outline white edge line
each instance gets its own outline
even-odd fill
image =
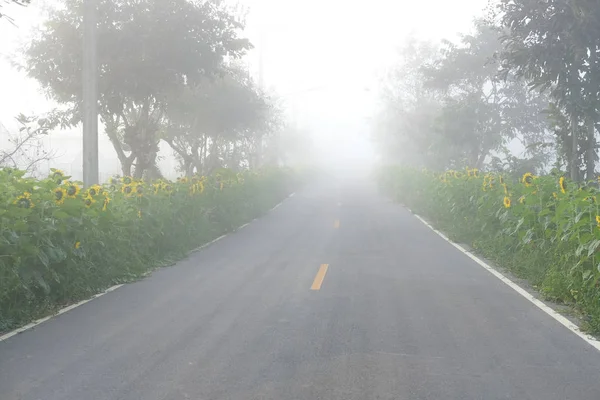
[[[293,192],[287,197],[289,198],[294,197],[296,193],[294,192]]]
[[[201,250],[207,247],[224,238],[227,237],[228,234],[224,234],[213,240],[198,247],[190,252],[190,254]]]
[[[413,215],[443,239],[467,256],[518,293],[561,324],[575,334],[599,351],[600,351],[600,342],[592,336],[581,331],[578,326],[535,297],[505,276],[471,253],[459,245],[453,242],[445,235],[436,229],[421,217],[410,210]]]
[[[98,294],[97,294],[90,298],[60,309],[57,313],[54,314],[35,321],[26,325],[22,327],[0,336],[0,342],[4,341],[10,338],[35,327],[59,315],[61,315],[71,310],[89,302],[110,292],[114,291],[123,286],[123,284],[119,284],[113,286]]]
[[[0,336],[0,342],[4,341],[10,338],[35,327],[59,315],[61,315],[78,307],[102,296],[118,289],[124,285],[122,283],[111,287],[100,293],[95,295],[90,298],[60,309],[57,313],[51,315],[37,320],[17,329]],[[227,233],[189,252],[193,253],[205,248],[226,237]],[[251,223],[247,223],[236,229],[239,230],[249,225]],[[271,211],[280,206],[283,202],[283,201],[271,209]],[[288,198],[294,197],[295,191],[288,196]],[[255,218],[253,222],[257,220],[259,218]]]

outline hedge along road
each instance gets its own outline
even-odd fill
[[[600,398],[600,352],[431,231],[409,212],[381,197],[367,179],[352,177],[326,178],[307,187],[262,218],[198,252],[173,267],[157,271],[146,279],[123,287],[0,343],[0,396],[1,400],[160,399],[481,399],[557,399],[586,400]]]

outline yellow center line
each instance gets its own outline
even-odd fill
[[[327,271],[328,269],[328,264],[321,264],[321,265],[317,274],[311,287],[311,290],[320,290]]]
[[[334,222],[334,228],[337,229],[340,227],[340,222],[337,218]]]

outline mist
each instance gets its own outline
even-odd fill
[[[372,142],[373,118],[380,104],[380,85],[387,70],[397,61],[398,49],[408,34],[433,40],[454,36],[463,28],[468,29],[474,15],[482,12],[478,1],[462,2],[451,7],[447,3],[431,1],[407,6],[385,1],[370,2],[366,8],[359,4],[349,5],[341,1],[317,2],[247,0],[240,3],[233,1],[246,23],[242,34],[249,39],[253,47],[241,59],[256,85],[260,84],[281,110],[287,130],[302,131],[307,148],[313,149],[313,155],[304,154],[301,158],[325,166],[342,166],[372,165],[378,158]],[[1,24],[0,65],[3,93],[0,103],[0,123],[7,129],[1,130],[3,142],[20,127],[15,118],[18,114],[43,115],[58,105],[44,94],[38,82],[28,76],[24,69],[15,69],[14,64],[23,65],[22,52],[46,18],[46,11],[61,4],[61,1],[37,1],[27,7],[7,3],[2,10],[12,19]],[[46,174],[51,167],[62,168],[78,179],[82,178],[81,126],[53,129],[52,134],[40,140],[53,159],[42,162],[36,170]],[[107,136],[102,133],[102,125],[99,137],[101,159],[100,172],[103,181],[120,172],[119,161]],[[178,176],[177,163],[172,150],[161,142],[158,162],[165,175],[174,178]]]

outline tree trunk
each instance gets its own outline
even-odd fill
[[[121,161],[121,167],[123,176],[131,176],[131,174],[133,159],[131,158],[127,158],[127,157],[122,160]]]
[[[575,181],[579,181],[578,145],[577,128],[577,118],[575,112],[571,112],[571,138],[572,142],[571,144],[570,167],[570,174],[571,180]]]

